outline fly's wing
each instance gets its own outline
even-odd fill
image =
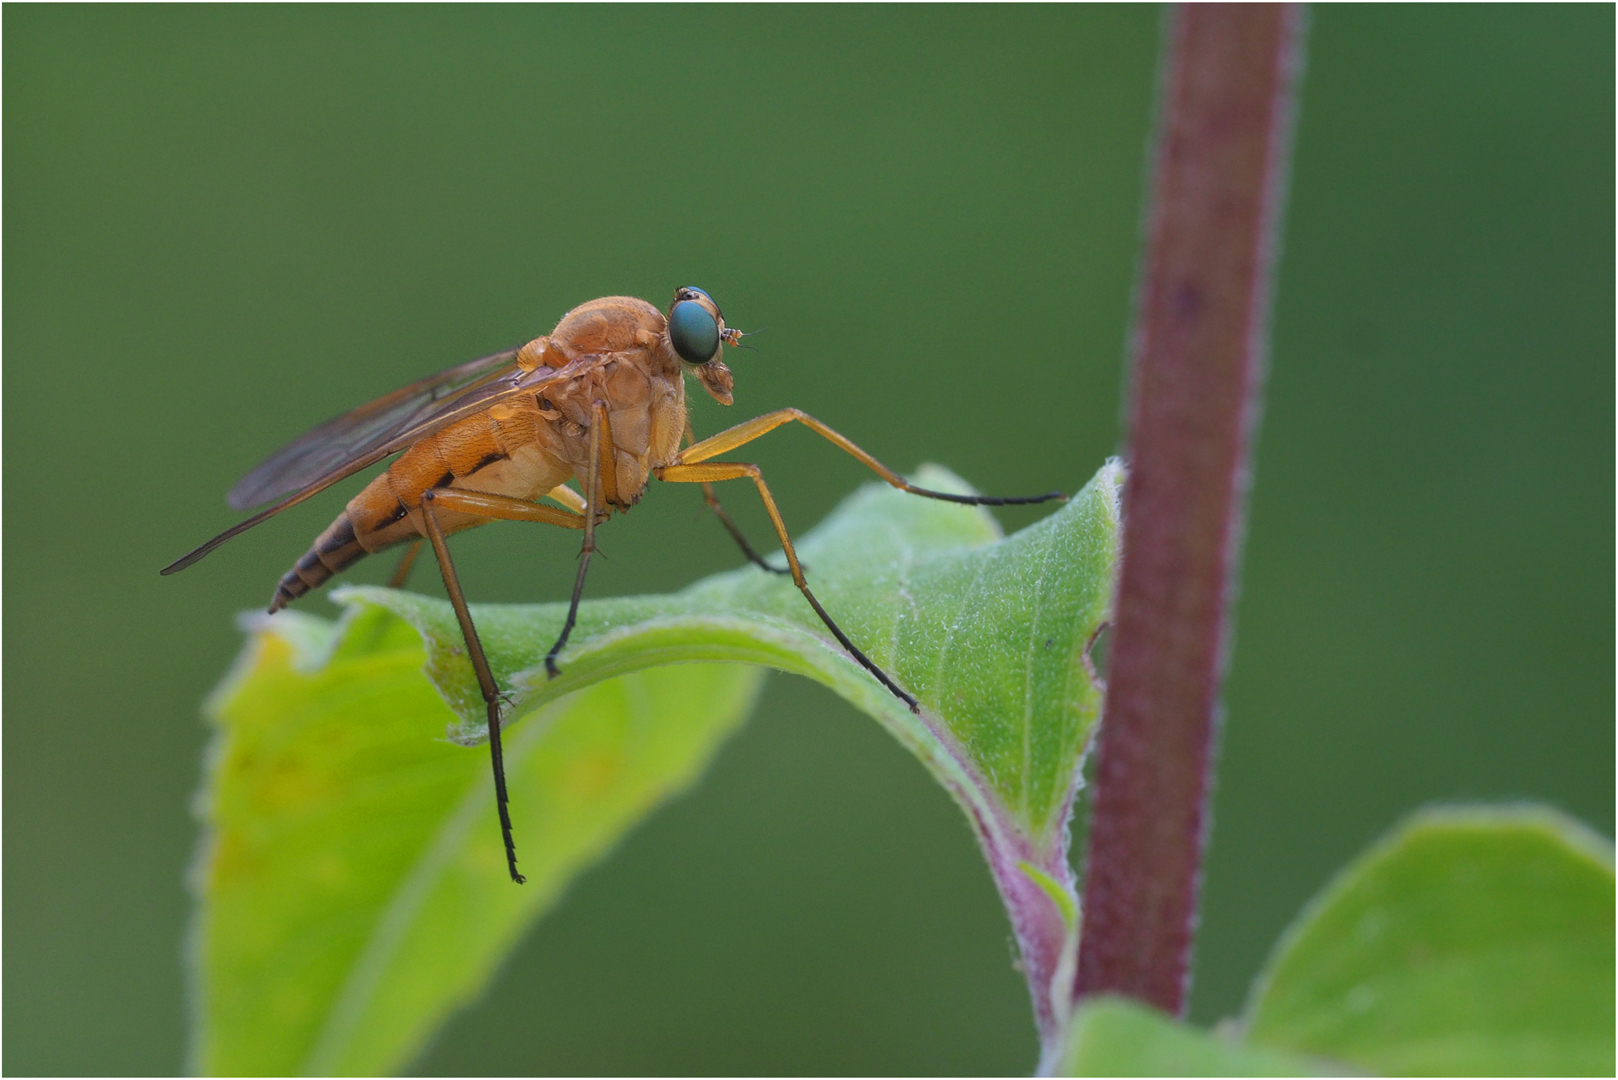
[[[351,475],[456,422],[521,395],[534,393],[548,385],[571,378],[604,359],[598,354],[583,355],[557,370],[542,366],[530,371],[497,367],[495,362],[515,358],[516,349],[466,364],[407,387],[319,427],[295,441],[253,471],[231,493],[232,505],[243,506],[282,494],[286,497],[215,537],[162,570],[164,576],[189,567],[224,542]],[[460,396],[423,398],[439,389],[434,383],[463,372]],[[484,364],[496,368],[492,373],[467,376],[463,373]],[[341,452],[327,452],[329,443],[341,445]]]
[[[322,424],[289,443],[253,469],[232,488],[227,500],[232,509],[245,509],[294,492],[348,462],[357,459],[435,414],[444,402],[495,380],[514,362],[518,350],[514,349],[469,361],[410,384]]]

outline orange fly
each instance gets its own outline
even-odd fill
[[[236,510],[277,500],[163,569],[164,576],[187,568],[225,541],[396,452],[401,456],[357,494],[278,584],[268,610],[275,612],[368,554],[409,543],[393,582],[401,585],[424,537],[434,551],[486,705],[497,806],[510,874],[520,884],[508,810],[500,731],[501,695],[491,674],[445,541],[449,534],[497,520],[536,522],[584,531],[581,556],[566,621],[545,662],[551,678],[574,625],[599,523],[640,500],[650,479],[703,485],[705,498],[750,561],[771,572],[788,573],[816,614],[851,656],[913,711],[918,703],[848,638],[812,594],[773,496],[756,464],[711,461],[788,422],[799,421],[863,463],[891,485],[917,495],[971,505],[1028,504],[1063,498],[1059,493],[1017,498],[962,496],[914,487],[836,431],[797,409],[777,410],[680,449],[689,432],[684,386],[688,373],[720,404],[732,404],[733,375],[721,359],[724,344],[737,345],[743,334],[726,326],[718,305],[701,288],[679,288],[667,313],[636,297],[605,297],[567,312],[551,334],[420,380],[315,428],[277,452],[239,481],[228,497]],[[713,481],[749,479],[759,493],[786,556],[787,570],[772,568],[755,552],[713,496]]]

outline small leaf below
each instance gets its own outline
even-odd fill
[[[1055,1071],[1059,1076],[1207,1076],[1214,1077],[1322,1075],[1316,1064],[1292,1055],[1245,1047],[1227,1038],[1177,1022],[1157,1010],[1126,999],[1103,996],[1087,1000],[1078,1008],[1070,1025],[1065,1056]]]
[[[1571,819],[1546,808],[1446,808],[1420,814],[1344,871],[1287,932],[1258,983],[1247,1013],[1251,1043],[1340,1059],[1356,1067],[1394,1075],[1612,1075],[1614,1069],[1615,887],[1611,844]]]

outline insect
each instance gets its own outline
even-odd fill
[[[686,417],[685,376],[689,374],[720,404],[732,404],[733,375],[721,358],[724,345],[739,345],[743,333],[726,325],[719,307],[705,290],[678,288],[666,313],[640,298],[617,296],[593,300],[569,311],[549,335],[419,380],[312,429],[255,467],[229,493],[235,510],[278,500],[162,569],[164,576],[188,567],[231,538],[390,455],[399,456],[354,498],[278,583],[269,608],[272,614],[369,554],[409,544],[392,583],[401,586],[424,539],[434,552],[484,700],[498,814],[511,879],[521,884],[509,813],[500,734],[502,700],[478,637],[446,543],[447,535],[496,520],[536,522],[584,532],[580,558],[566,620],[544,663],[551,678],[574,627],[599,524],[638,503],[651,480],[701,484],[706,501],[749,561],[770,572],[787,573],[820,619],[851,657],[915,712],[919,704],[849,639],[812,593],[777,505],[757,464],[712,461],[789,422],[802,423],[860,461],[889,484],[916,495],[970,505],[1029,504],[1064,498],[1060,493],[1008,498],[957,495],[917,488],[822,422],[793,407],[771,412],[696,442]],[[716,499],[713,482],[750,479],[761,498],[786,557],[786,569],[769,566],[755,551]]]

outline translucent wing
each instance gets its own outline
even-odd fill
[[[231,505],[241,508],[282,494],[286,497],[222,533],[163,569],[166,576],[192,565],[222,543],[374,463],[451,424],[506,401],[576,375],[604,358],[596,354],[582,355],[558,370],[542,366],[528,372],[514,366],[517,349],[466,363],[413,384],[322,425],[294,441],[251,472],[231,493]]]
[[[234,509],[245,509],[286,495],[364,455],[436,415],[445,402],[498,379],[504,370],[513,364],[518,350],[512,349],[473,360],[419,380],[317,426],[280,449],[238,481],[229,494],[228,503]]]

